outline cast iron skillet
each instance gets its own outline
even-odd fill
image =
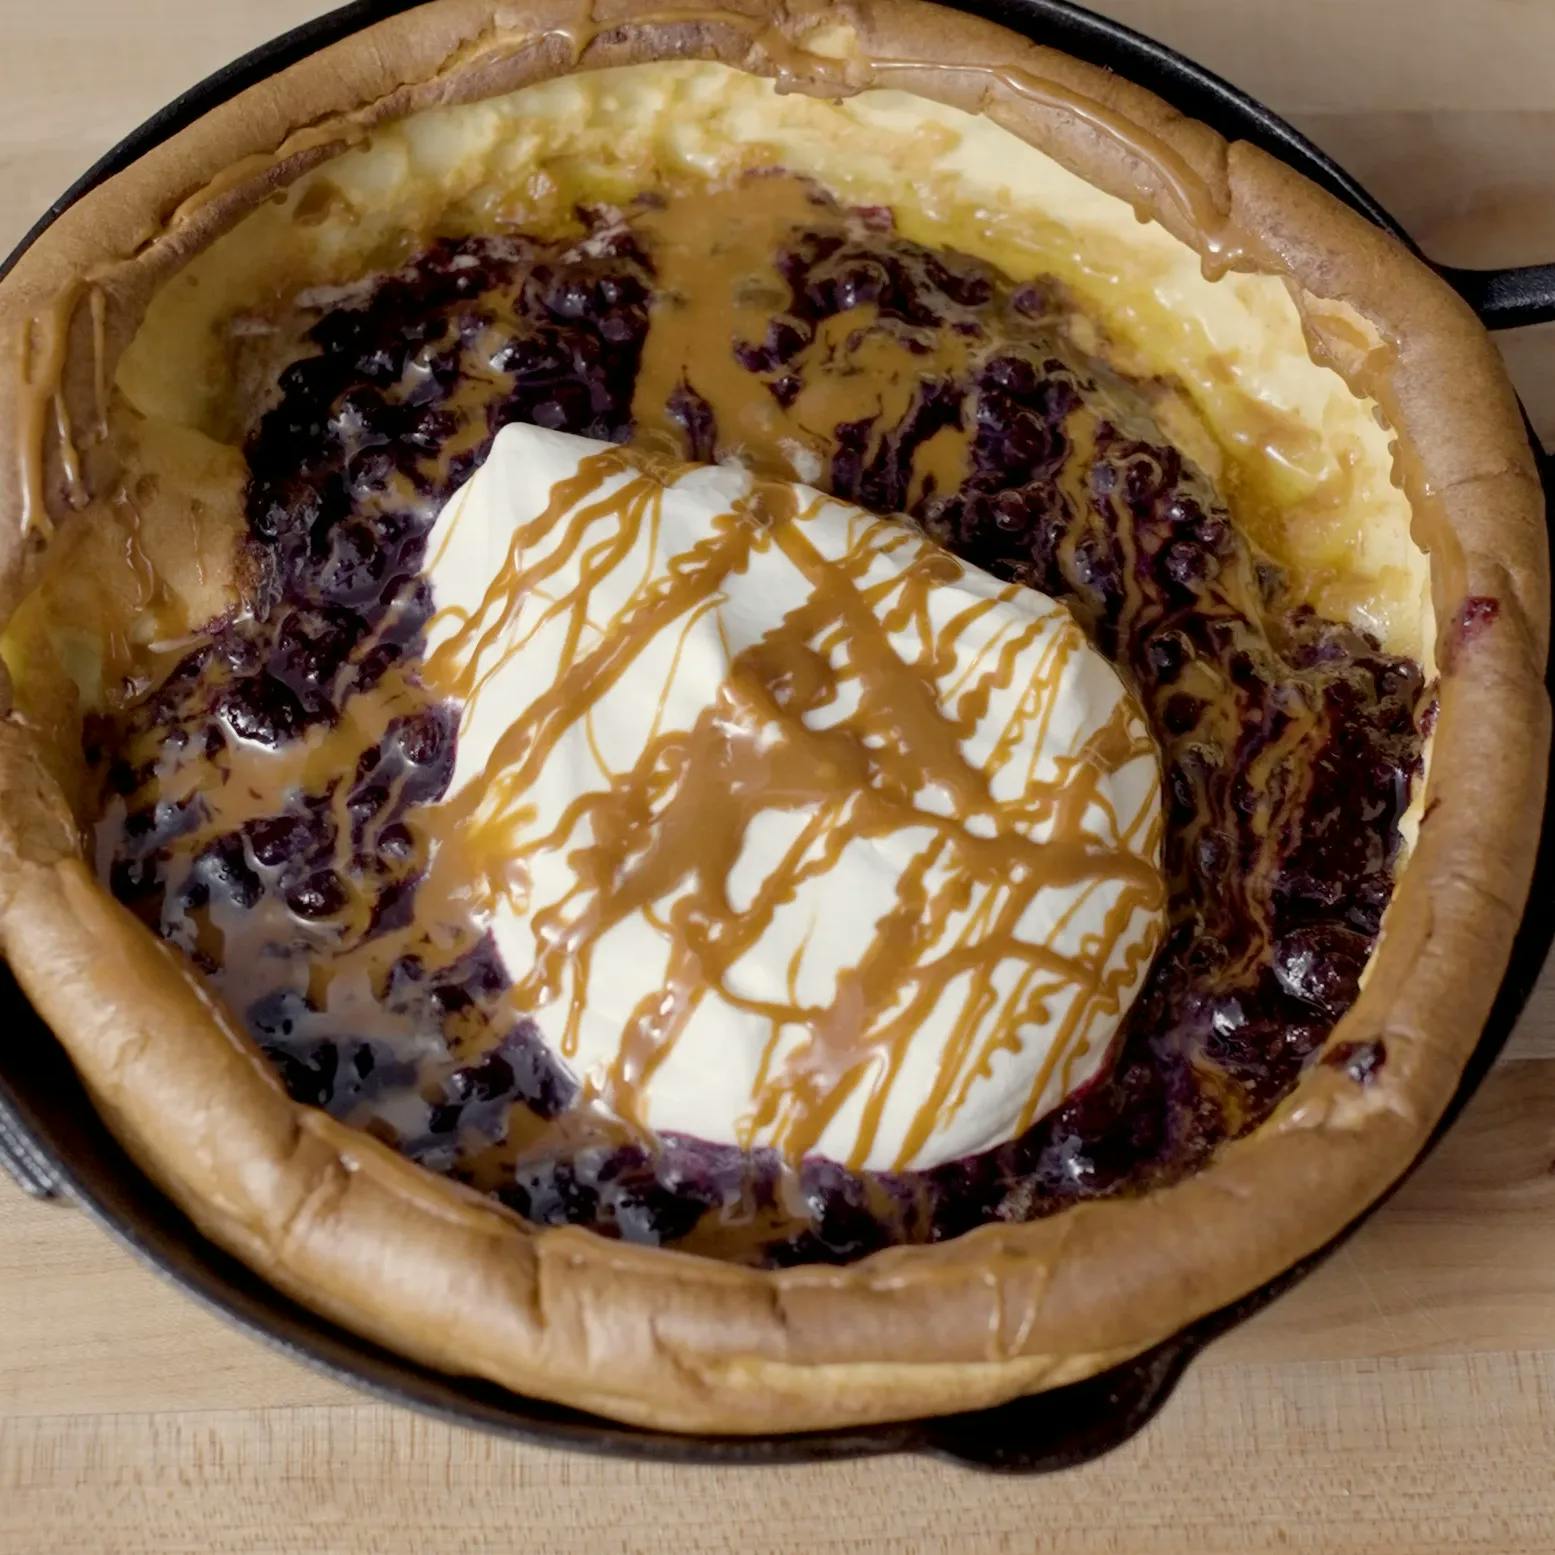
[[[634,1428],[421,1367],[323,1320],[271,1289],[258,1275],[210,1243],[136,1168],[99,1120],[63,1051],[0,967],[0,1159],[26,1191],[81,1206],[123,1243],[202,1302],[278,1349],[386,1400],[528,1442],[665,1461],[740,1464],[811,1462],[900,1451],[926,1452],[987,1470],[1046,1472],[1094,1458],[1139,1431],[1163,1404],[1191,1359],[1214,1338],[1271,1302],[1353,1234],[1364,1214],[1326,1247],[1243,1299],[1104,1375],[995,1408],[899,1424],[758,1438],[678,1435]],[[956,0],[960,7],[1131,78],[1230,139],[1245,139],[1278,156],[1408,244],[1396,222],[1348,175],[1284,121],[1225,82],[1158,43],[1062,0]],[[185,93],[121,142],[59,198],[0,269],[0,274],[70,204],[211,108],[313,51],[424,0],[358,0],[253,51]],[[1489,1023],[1429,1149],[1468,1099],[1505,1042],[1555,935],[1555,915],[1537,904],[1522,924]],[[1555,265],[1498,271],[1442,270],[1490,328],[1555,320]],[[1555,890],[1555,809],[1547,808],[1530,901],[1545,904]],[[1555,463],[1541,456],[1551,513],[1555,520]]]

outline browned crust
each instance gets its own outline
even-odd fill
[[[1526,896],[1542,804],[1549,712],[1541,683],[1549,621],[1542,501],[1510,387],[1477,320],[1423,265],[1283,165],[1181,118],[1144,90],[992,26],[912,0],[822,7],[828,24],[850,19],[870,56],[936,60],[890,83],[991,114],[1098,185],[1129,197],[1189,242],[1206,242],[1150,165],[1061,106],[1042,106],[959,64],[1014,66],[1105,106],[1185,159],[1232,230],[1260,235],[1259,262],[1290,277],[1297,295],[1342,299],[1371,319],[1395,349],[1345,367],[1354,389],[1378,398],[1401,437],[1400,467],[1431,562],[1443,685],[1425,820],[1362,995],[1332,1040],[1385,1039],[1388,1061],[1367,1087],[1319,1064],[1268,1123],[1183,1184],[1141,1198],[1086,1204],[1030,1226],[985,1228],[944,1246],[890,1250],[851,1267],[760,1272],[606,1241],[576,1230],[536,1230],[315,1111],[291,1104],[261,1057],[183,963],[102,890],[81,860],[75,825],[22,720],[0,723],[0,942],[31,999],[65,1043],[99,1106],[138,1160],[208,1233],[309,1305],[420,1360],[620,1418],[666,1428],[751,1432],[805,1429],[974,1407],[1094,1373],[1239,1296],[1323,1243],[1399,1176],[1444,1108],[1481,1029]],[[109,355],[124,343],[156,285],[257,200],[371,124],[425,105],[488,95],[571,67],[566,38],[519,41],[579,22],[577,9],[554,1],[436,0],[321,53],[217,110],[68,212],[0,288],[0,338],[12,343],[87,268],[107,295]],[[810,67],[796,49],[820,12],[741,0],[720,11],[606,0],[585,65],[693,54],[804,82]],[[18,529],[16,386],[0,379],[0,616],[32,571]],[[65,381],[66,402],[86,404],[90,324],[77,308]],[[1495,598],[1500,613],[1472,642],[1457,644],[1455,620],[1468,596]],[[168,227],[166,213],[245,157],[248,174]],[[299,126],[315,127],[280,160],[269,156]]]

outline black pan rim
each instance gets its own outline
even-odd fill
[[[16,1155],[21,1176],[78,1204],[135,1255],[227,1320],[284,1353],[381,1400],[537,1445],[663,1462],[739,1465],[809,1463],[912,1450],[995,1472],[1046,1472],[1090,1460],[1131,1438],[1155,1416],[1192,1360],[1210,1341],[1260,1310],[1336,1251],[1424,1160],[1470,1098],[1506,1041],[1555,937],[1555,913],[1526,910],[1494,1008],[1448,1110],[1407,1172],[1325,1246],[1251,1293],[1101,1376],[972,1413],[850,1429],[768,1436],[685,1435],[628,1426],[427,1369],[372,1344],[297,1305],[208,1241],[145,1179],[96,1118],[61,1048],[6,975],[0,987],[0,1011],[41,1040],[63,1097],[19,1085],[0,1058],[0,1156]],[[1405,231],[1361,185],[1277,114],[1175,51],[1067,0],[950,0],[955,6],[1133,79],[1232,138],[1247,140],[1278,156],[1415,250]],[[212,108],[315,51],[427,0],[354,0],[249,52],[188,90],[120,141],[50,207],[0,267],[0,279],[68,206]],[[1555,895],[1555,817],[1547,803],[1530,903]],[[1546,468],[1546,489],[1555,515],[1555,487]]]

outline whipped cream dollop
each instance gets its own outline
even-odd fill
[[[674,465],[563,433],[512,424],[439,516],[427,548],[433,607],[423,674],[433,692],[458,705],[457,755],[448,795],[426,818],[433,852],[424,896],[488,926],[521,1010],[579,1082],[586,1102],[634,1127],[882,1170],[919,1169],[981,1151],[1013,1137],[1098,1073],[1162,932],[1160,778],[1155,750],[1136,702],[1061,604],[954,559],[902,518],[879,518],[800,485],[759,479],[738,467]]]

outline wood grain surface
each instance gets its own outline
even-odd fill
[[[141,1268],[76,1211],[28,1201],[0,1180],[0,1555],[197,1552],[656,1551],[1047,1551],[1125,1555],[1247,1555],[1270,1550],[1398,1554],[1555,1552],[1555,981],[1548,972],[1502,1060],[1443,1148],[1353,1243],[1298,1290],[1211,1348],[1152,1427],[1107,1460],[1042,1481],[997,1480],[907,1457],[795,1470],[710,1470],[641,1465],[521,1448],[375,1405],[234,1333]],[[1282,110],[1359,175],[1440,260],[1485,265],[1555,259],[1555,2],[1532,0],[1100,0],[1099,7],[1178,46]],[[0,250],[107,145],[181,89],[246,48],[326,8],[316,0],[0,0]],[[1555,330],[1506,336],[1506,355],[1545,441],[1555,441]]]

